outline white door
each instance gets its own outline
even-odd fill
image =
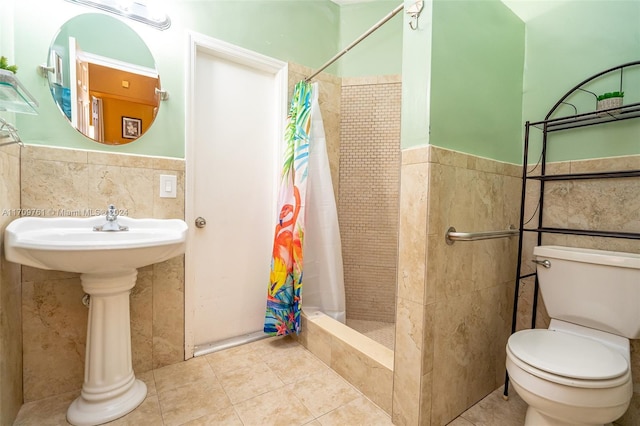
[[[286,110],[287,64],[204,36],[190,34],[189,86],[187,104],[186,218],[190,228],[185,264],[185,331],[187,357],[204,352],[213,344],[261,331],[263,326],[275,221],[281,144]],[[196,219],[202,217],[207,224],[200,228],[195,226]]]

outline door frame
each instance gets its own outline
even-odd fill
[[[185,220],[189,225],[189,229],[185,253],[184,314],[185,359],[193,358],[194,354],[194,319],[196,304],[194,295],[195,275],[193,246],[190,242],[195,231],[193,224],[196,216],[195,207],[194,163],[196,138],[194,117],[196,88],[195,83],[196,60],[199,52],[210,55],[274,75],[274,88],[276,95],[273,107],[275,124],[273,138],[274,144],[277,148],[277,159],[282,158],[282,141],[286,123],[288,88],[288,63],[284,62],[250,50],[192,31],[187,31],[187,52],[185,76],[186,89],[185,110]],[[277,195],[278,185],[274,185],[274,200]],[[265,302],[268,277],[265,276]],[[278,176],[273,176],[274,181],[278,181]],[[274,210],[273,215],[275,220],[276,214]]]

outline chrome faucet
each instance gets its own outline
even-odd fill
[[[121,231],[128,231],[128,226],[120,226],[117,221],[118,215],[117,210],[113,204],[110,204],[108,207],[105,218],[106,218],[106,223],[102,225],[98,226],[94,226],[93,230],[96,231],[110,232]]]
[[[111,203],[108,207],[106,214],[106,218],[107,222],[117,222],[117,218],[118,216],[117,211],[114,205],[112,204]]]

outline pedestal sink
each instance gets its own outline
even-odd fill
[[[38,268],[81,273],[82,288],[90,297],[90,301],[85,360],[85,373],[81,394],[70,406],[67,413],[67,419],[72,425],[85,426],[102,424],[123,416],[137,407],[146,397],[146,385],[135,377],[132,367],[131,352],[129,295],[136,282],[137,268],[164,261],[184,253],[187,231],[186,222],[176,219],[135,219],[127,217],[118,217],[116,223],[129,230],[112,232],[94,231],[94,227],[101,227],[105,222],[105,217],[96,216],[89,218],[19,218],[10,223],[5,230],[5,254],[8,261]]]

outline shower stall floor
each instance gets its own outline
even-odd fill
[[[386,322],[351,319],[347,318],[347,326],[372,339],[392,350],[394,350],[395,331],[395,324]]]

